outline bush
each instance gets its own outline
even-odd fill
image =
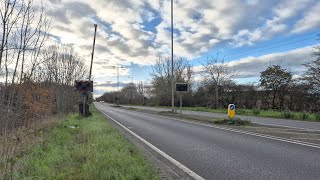
[[[304,112],[299,114],[299,118],[302,120],[304,120],[308,119],[309,116],[310,115],[305,112]]]
[[[283,117],[287,119],[293,119],[294,118],[294,114],[292,112],[288,111],[284,111],[283,113]]]
[[[225,118],[227,119],[219,120],[214,121],[215,124],[233,125],[238,126],[248,125],[252,123],[251,122],[247,120],[242,120],[239,118]]]
[[[261,111],[259,110],[261,109],[254,108],[252,111],[254,115],[259,115]]]
[[[320,112],[316,112],[318,113],[315,113],[315,120],[320,121]]]
[[[239,109],[235,111],[237,112],[236,113],[240,115],[245,115],[245,110],[243,109]]]

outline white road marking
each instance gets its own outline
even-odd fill
[[[98,110],[107,116],[110,119],[124,129],[141,141],[144,143],[149,147],[168,160],[183,171],[193,178],[197,180],[204,180],[204,178],[203,178],[185,166],[176,160],[159,149],[132,131],[114,119],[104,112],[100,110]]]
[[[167,119],[180,121],[192,124],[209,127],[223,130],[245,134],[268,139],[276,140],[289,143],[301,145],[315,148],[320,149],[320,145],[312,143],[295,140],[284,138],[268,135],[256,133],[240,130],[224,127],[212,125],[202,123],[194,122],[176,118],[169,117],[157,115],[142,112],[138,112],[140,113],[156,117],[166,118]]]
[[[315,129],[303,128],[296,127],[292,126],[280,125],[270,124],[266,123],[254,122],[254,123],[262,125],[270,126],[279,127],[290,128],[300,130],[305,130],[311,132],[320,132],[320,130]]]
[[[320,132],[320,130],[307,128],[304,128],[292,126],[281,125],[271,124],[259,122],[252,120],[255,122],[252,122],[256,124],[263,125],[277,127],[291,128],[295,129],[308,131],[313,132]],[[206,115],[201,115],[200,116],[208,117],[212,117],[214,116]],[[150,110],[158,112],[156,108],[155,109],[151,109],[150,107]],[[135,107],[135,108],[142,109],[144,108],[139,107]],[[186,114],[189,115],[197,115],[195,114]],[[130,106],[122,106],[125,107],[132,107]],[[252,117],[249,117],[249,119],[252,119]],[[224,117],[227,118],[227,115]],[[222,118],[220,117],[215,117],[218,118]],[[163,110],[167,110],[169,109],[165,109]],[[246,118],[248,117],[243,117]],[[158,109],[160,109],[159,107]],[[148,110],[147,108],[146,110]],[[286,120],[285,118],[284,120]]]

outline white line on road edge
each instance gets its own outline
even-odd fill
[[[279,125],[264,123],[256,122],[252,122],[260,125],[270,126],[277,127],[279,127],[290,128],[299,130],[303,130],[311,132],[320,132],[320,130],[315,129],[303,128],[295,127],[293,126]]]
[[[234,132],[245,134],[268,139],[276,140],[289,143],[301,145],[315,148],[320,149],[320,145],[312,143],[304,142],[301,141],[284,138],[268,135],[256,133],[246,131],[223,127],[212,125],[205,124],[201,123],[194,122],[181,119],[174,118],[163,116],[157,115],[141,112],[138,113],[146,114],[151,116],[165,118],[167,119],[180,121],[192,124],[204,126],[219,129]]]
[[[107,114],[99,110],[101,112],[114,122],[127,131],[138,139],[144,143],[159,154],[168,160],[183,171],[193,178],[197,180],[204,180],[204,178],[203,178],[185,166],[162,151],[135,133],[111,117]]]
[[[303,130],[313,132],[320,132],[320,130],[314,129],[306,128],[291,126],[282,125],[272,124],[264,123],[252,120],[250,121],[254,121],[253,123],[261,125],[271,126],[275,127],[279,127],[290,128],[299,130]],[[122,106],[125,107],[131,108],[129,107],[136,108],[146,110],[158,111],[155,109],[164,110],[170,110],[172,109],[152,108],[148,108],[150,109],[146,108],[146,109],[140,107],[128,106]],[[238,117],[241,117],[250,119],[254,118],[254,116],[252,117],[246,117],[241,115]],[[212,117],[214,116],[207,115],[198,115],[201,116],[208,117]],[[189,115],[197,115],[195,114],[186,114]],[[216,118],[220,118],[222,117],[215,116]],[[219,113],[211,113],[214,114],[221,114]],[[227,116],[226,114],[225,117],[222,118],[227,118]],[[261,118],[266,118],[264,117],[258,117]],[[207,112],[205,113],[209,113],[211,112]],[[286,120],[286,121],[288,120],[284,119],[282,120]],[[271,117],[270,119],[272,119]]]

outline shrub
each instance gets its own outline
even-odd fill
[[[237,112],[236,113],[240,115],[245,115],[245,110],[243,109],[239,109],[235,111]]]
[[[315,120],[320,121],[320,112],[316,112],[318,113],[315,113]]]
[[[251,122],[247,120],[242,120],[239,118],[226,118],[226,119],[214,121],[215,124],[233,125],[238,126],[248,125],[252,123]]]
[[[254,108],[252,111],[254,115],[259,115],[261,111],[259,110],[261,109]]]
[[[288,111],[284,111],[283,113],[283,117],[287,119],[293,119],[294,118],[294,114],[292,112]]]
[[[301,113],[300,112],[299,116],[301,120],[305,120],[308,119],[309,115],[305,112]]]

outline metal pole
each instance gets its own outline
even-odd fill
[[[117,96],[116,101],[118,107],[119,105],[119,67],[117,67],[117,94],[116,92]]]
[[[131,82],[133,86],[133,74],[132,72],[132,77]]]
[[[172,93],[172,103],[171,101],[172,108],[172,112],[174,112],[174,74],[173,69],[174,71],[173,62],[173,0],[171,0],[171,72],[172,70],[171,77]]]
[[[82,113],[85,118],[86,114],[86,96],[84,96],[83,99],[83,113]]]
[[[94,36],[93,46],[91,56],[91,62],[90,67],[89,80],[91,80],[92,68],[94,54],[95,46],[96,34],[97,28],[97,24],[94,24],[95,29]]]
[[[182,94],[180,94],[180,114],[182,114]]]

